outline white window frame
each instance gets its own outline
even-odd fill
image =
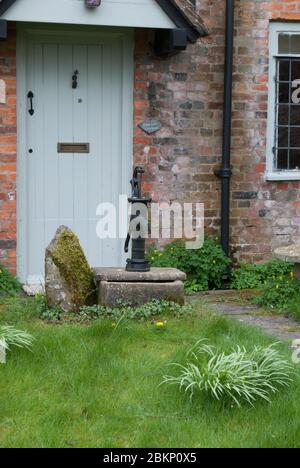
[[[276,57],[287,56],[287,54],[279,54],[278,52],[279,34],[284,33],[300,33],[300,21],[295,23],[283,22],[270,22],[269,47],[269,81],[268,104],[267,140],[266,159],[266,170],[265,177],[267,181],[279,181],[300,180],[300,170],[283,170],[279,171],[274,169],[274,158],[273,149],[275,141],[274,139],[275,131],[275,117],[276,119],[275,111],[276,89],[275,76],[276,78]],[[291,54],[292,57],[300,58],[300,54]]]

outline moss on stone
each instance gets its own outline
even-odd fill
[[[63,230],[59,235],[56,245],[52,252],[53,261],[66,281],[71,291],[72,297],[72,301],[76,310],[78,310],[81,306],[93,303],[95,294],[94,276],[81,247],[78,237],[71,230]]]

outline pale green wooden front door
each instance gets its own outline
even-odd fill
[[[26,148],[22,157],[27,159],[26,170],[26,242],[21,257],[23,268],[22,279],[30,283],[39,282],[44,274],[44,251],[59,226],[63,224],[71,228],[78,236],[92,266],[117,266],[123,264],[122,239],[99,239],[96,234],[97,215],[96,210],[100,202],[111,202],[117,207],[120,193],[127,193],[131,167],[131,133],[128,129],[132,126],[132,108],[130,104],[132,85],[130,79],[131,71],[126,69],[130,60],[126,55],[131,49],[128,45],[129,38],[116,35],[109,36],[62,33],[53,31],[49,34],[29,34],[27,42],[26,79],[26,92],[32,91],[34,96],[32,100],[33,116],[29,112],[31,103],[28,97],[26,106]],[[58,143],[87,143],[89,153],[58,153]],[[76,70],[77,87],[73,86],[72,76]]]

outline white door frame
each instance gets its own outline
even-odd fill
[[[27,63],[27,40],[34,35],[58,35],[72,39],[75,35],[77,40],[81,36],[83,41],[92,37],[104,38],[117,37],[121,39],[123,44],[123,97],[124,101],[122,121],[122,158],[123,164],[122,171],[124,175],[121,190],[123,194],[127,194],[129,189],[129,181],[131,177],[133,156],[133,85],[134,63],[133,59],[134,49],[133,30],[128,28],[84,27],[80,26],[32,24],[20,23],[17,28],[17,185],[17,275],[21,281],[26,282],[28,270],[27,266],[28,252],[28,218],[27,214],[28,204],[28,156],[27,133],[26,128],[28,103],[26,97],[29,90],[26,77]],[[132,115],[132,119],[128,119],[128,115]]]

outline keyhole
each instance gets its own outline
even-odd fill
[[[72,87],[73,89],[77,89],[78,85],[78,79],[79,71],[77,70],[75,70],[73,75],[72,78]]]

